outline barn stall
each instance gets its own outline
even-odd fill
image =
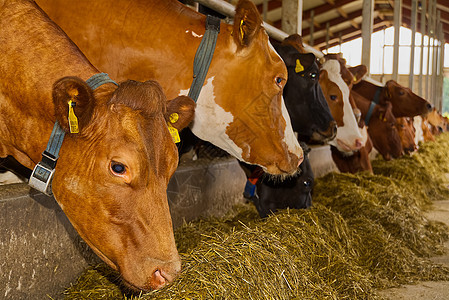
[[[282,212],[277,216],[260,221],[251,205],[240,207],[224,219],[205,220],[183,226],[176,234],[185,265],[180,286],[173,285],[166,294],[161,293],[161,299],[169,297],[178,298],[186,290],[185,296],[207,298],[215,289],[225,291],[238,298],[245,298],[249,290],[255,291],[254,298],[261,298],[265,295],[277,295],[288,298],[295,296],[302,298],[341,297],[370,297],[374,295],[373,288],[390,286],[411,280],[434,279],[446,279],[446,269],[431,264],[422,258],[440,253],[441,242],[446,239],[442,225],[420,220],[420,215],[413,215],[431,201],[436,199],[428,187],[436,187],[429,182],[437,181],[444,175],[432,172],[419,175],[430,183],[425,186],[427,191],[423,198],[414,199],[415,192],[419,195],[423,190],[405,191],[404,185],[395,182],[408,176],[395,174],[392,180],[383,178],[369,179],[365,176],[355,177],[333,173],[319,180],[315,189],[313,209],[299,212],[295,211]],[[30,291],[45,282],[51,286],[50,290],[59,290],[73,280],[73,275],[89,264],[95,263],[96,259],[78,236],[54,201],[19,184],[4,191],[5,216],[4,239],[7,261],[3,266],[11,272],[4,272],[5,296],[13,297],[13,293],[18,291],[19,295],[30,295]],[[180,167],[170,185],[168,191],[175,228],[198,217],[198,210],[204,215],[222,215],[233,205],[242,201],[240,196],[245,180],[244,175],[233,159],[220,159],[212,163],[208,160]],[[389,231],[381,228],[374,233],[381,247],[401,249],[399,254],[383,253],[384,257],[391,257],[400,270],[375,270],[373,275],[365,276],[373,262],[361,262],[359,256],[374,257],[365,250],[352,250],[351,246],[360,246],[368,233],[357,236],[367,223],[375,227],[390,226]],[[88,274],[93,274],[93,284],[84,288],[76,285],[66,293],[76,299],[86,291],[95,294],[99,288],[95,283],[105,275],[107,290],[121,298],[120,287],[110,283],[110,278],[115,284],[117,275],[100,264]],[[386,185],[392,185],[398,190],[393,190],[391,197],[403,199],[406,203],[396,203],[391,200],[371,195],[371,191],[364,191],[357,189],[366,180],[379,189]],[[413,212],[393,216],[395,212],[368,212],[357,221],[350,215],[362,208],[373,208],[384,204],[392,205],[397,208],[411,207]],[[346,190],[341,186],[356,188],[358,195],[348,195],[348,199],[361,197],[366,201],[354,207],[332,203],[346,197],[337,195],[334,190]],[[373,163],[376,175],[390,175],[391,170],[400,169],[404,164],[385,166],[380,160]],[[393,246],[383,245],[397,238],[390,231],[417,241],[417,245],[407,244],[405,250],[401,248],[404,241],[392,241]],[[301,237],[294,241],[288,241],[285,236],[278,237],[276,223],[284,223],[285,235],[292,232]],[[316,168],[324,161],[317,158],[313,164],[317,175],[335,169],[333,165],[324,163],[325,172],[321,172]],[[409,218],[416,227],[397,230],[396,223]],[[278,266],[253,266],[266,257],[272,257],[269,261]],[[375,225],[373,219],[380,216],[389,221],[390,225]],[[232,261],[234,257],[249,257],[248,266]],[[266,287],[267,282],[273,283],[280,291],[265,290],[252,287]],[[312,257],[316,251],[331,253],[330,257]],[[199,272],[208,265],[212,270],[210,277]],[[259,274],[260,281],[246,278],[247,273]],[[37,265],[45,266],[46,270],[41,274],[31,266]],[[291,257],[288,249],[305,248]],[[311,151],[311,155],[328,150],[319,147]],[[330,195],[336,195],[334,200],[325,189],[319,190],[324,186],[332,187]],[[22,251],[14,245],[27,245],[29,252]],[[40,249],[44,258],[37,258],[34,249]],[[303,262],[297,257],[309,256],[311,261]],[[23,206],[29,214],[25,216],[18,212]],[[82,261],[79,267],[66,262],[72,261]],[[274,246],[264,249],[265,241],[270,241]],[[57,280],[67,274],[72,277],[61,282]],[[446,195],[438,184],[437,195]],[[19,257],[35,257],[25,263]],[[41,219],[42,224],[36,226],[32,219]],[[198,277],[203,279],[200,283],[188,281]],[[303,233],[294,231],[296,227],[306,228]],[[256,251],[266,255],[250,257]],[[424,168],[415,162],[410,167]],[[43,216],[42,211],[49,211],[51,216]],[[203,289],[209,294],[195,294]],[[436,158],[421,158],[432,162]],[[82,286],[85,276],[78,280]],[[330,277],[322,276],[323,269]],[[351,278],[344,277],[348,273],[353,273]],[[220,283],[221,278],[231,285]],[[60,255],[68,250],[68,257]],[[23,220],[23,225],[12,221]],[[182,244],[184,235],[188,243]],[[12,226],[16,228],[16,232],[9,230]],[[215,233],[210,227],[220,229]],[[308,240],[313,241],[313,245],[306,244]],[[146,297],[158,297],[157,293]],[[230,278],[222,277],[227,272]],[[420,231],[423,227],[430,232]],[[322,40],[320,50],[324,49]],[[302,287],[304,294],[298,292]],[[189,258],[191,252],[195,258]]]

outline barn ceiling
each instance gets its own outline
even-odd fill
[[[320,50],[326,49],[326,30],[328,22],[330,32],[328,46],[331,47],[339,44],[340,37],[343,43],[357,38],[361,36],[362,8],[363,0],[303,0],[303,12],[302,35],[306,43],[311,44],[312,41],[310,37],[311,27],[311,12],[314,11],[314,23],[313,46]],[[374,22],[373,29],[374,32],[393,26],[393,14],[394,0],[375,0]],[[267,23],[281,29],[282,7],[282,0],[268,0]],[[449,0],[437,0],[437,10],[440,11],[442,24],[446,42],[449,42]],[[402,25],[410,29],[411,19],[411,5],[412,0],[403,0],[402,5]],[[253,0],[262,15],[263,9],[263,0]],[[418,18],[417,31],[420,32],[420,26],[421,10],[418,8]],[[421,7],[421,1],[418,1],[418,6]]]

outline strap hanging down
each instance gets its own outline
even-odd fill
[[[61,127],[57,121],[56,121],[46,148],[42,154],[42,159],[35,167],[29,180],[29,185],[37,190],[42,192],[50,196],[52,196],[51,183],[58,158],[59,158],[59,152],[65,136],[65,132]],[[104,73],[97,73],[87,80],[85,81],[93,90],[106,83],[112,83],[118,86],[118,84],[109,78],[108,74]]]
[[[193,79],[188,95],[191,99],[192,98],[196,103],[198,98],[211,62],[214,52],[219,31],[220,31],[220,19],[216,17],[208,15],[206,19],[206,30],[195,55],[194,62],[193,75]]]

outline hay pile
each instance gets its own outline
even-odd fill
[[[376,299],[375,288],[384,287],[421,280],[449,280],[449,270],[429,261],[426,257],[443,252],[442,242],[448,239],[446,225],[428,221],[421,212],[434,199],[449,199],[445,174],[449,172],[449,159],[445,154],[449,146],[449,135],[442,135],[436,142],[422,145],[419,153],[411,157],[388,162],[377,160],[372,162],[376,175],[362,174],[357,175],[333,173],[318,179],[314,191],[314,208],[307,210],[286,210],[262,220],[251,205],[239,207],[234,214],[222,219],[211,218],[187,224],[176,231],[175,236],[183,263],[183,273],[174,283],[161,290],[138,296],[127,296],[134,299]],[[66,299],[125,299],[117,283],[118,275],[103,265],[99,265],[86,271],[73,286],[66,291]]]

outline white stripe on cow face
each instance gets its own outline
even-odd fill
[[[230,112],[226,112],[225,110],[215,103],[215,99],[213,81],[214,77],[207,79],[206,84],[203,86],[197,102],[194,119],[190,126],[191,129],[194,134],[201,139],[212,143],[216,146],[226,151],[238,159],[242,161],[242,149],[237,146],[229,137],[226,133],[226,130],[229,124],[234,121],[234,117]],[[179,95],[188,95],[189,89],[179,91]]]
[[[344,125],[338,128],[336,138],[328,143],[338,148],[337,149],[342,152],[345,152],[357,150],[360,148],[360,143],[363,147],[362,141],[362,137],[349,100],[349,88],[342,78],[340,71],[340,63],[336,60],[329,60],[322,64],[322,69],[327,71],[329,79],[337,85],[342,93],[343,101],[343,121]],[[356,141],[358,141],[359,145],[356,147]]]
[[[422,125],[423,120],[421,116],[415,116],[413,119],[413,124],[415,131],[415,136],[414,140],[416,145],[418,145],[420,141],[421,142],[424,141]]]
[[[302,150],[302,149],[299,144],[295,134],[292,128],[290,117],[286,108],[285,103],[283,97],[282,98],[282,105],[281,103],[282,111],[282,115],[286,123],[286,126],[284,132],[284,138],[283,140],[286,144],[290,152],[300,157],[303,155]]]

